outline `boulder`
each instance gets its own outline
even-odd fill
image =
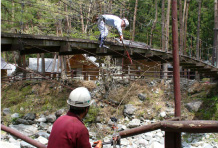
[[[19,118],[19,113],[15,113],[11,115],[11,117],[12,119],[17,118]]]
[[[165,113],[164,111],[160,113],[160,117],[165,118],[166,116],[166,111]]]
[[[30,124],[27,120],[20,118],[18,118],[15,123],[15,124],[19,124],[30,125]]]
[[[137,142],[137,145],[141,147],[146,147],[146,146],[148,143],[148,141],[144,139],[140,138]]]
[[[28,125],[20,124],[18,125],[9,125],[10,128],[14,129],[23,134],[29,137],[29,136],[34,135],[36,135],[34,134],[38,131],[37,127],[36,127],[32,125]]]
[[[8,108],[4,108],[2,112],[3,112],[3,115],[7,115],[11,114],[11,110]]]
[[[139,92],[138,97],[141,101],[145,101],[147,98],[147,94],[141,93],[140,94]]]
[[[203,102],[201,101],[192,101],[194,102],[186,103],[185,106],[191,113],[192,111],[197,112],[198,111]]]
[[[46,116],[46,118],[47,122],[51,123],[55,122],[56,118],[56,116],[54,115],[50,115]]]
[[[24,141],[23,140],[20,144],[21,148],[35,148],[35,146],[33,146],[30,144]]]
[[[46,132],[41,130],[42,131],[37,132],[35,135],[36,137],[40,137],[40,136],[45,138],[48,139],[50,135]]]
[[[133,116],[131,115],[135,114],[136,109],[132,104],[128,104],[124,106],[124,115],[127,116]]]
[[[60,109],[57,111],[56,112],[55,114],[57,118],[61,116],[64,112],[64,109]]]
[[[35,121],[38,122],[46,122],[46,120],[47,122],[46,117],[40,117],[40,118]]]
[[[46,137],[39,136],[36,140],[41,143],[45,145],[49,144],[48,143],[48,139],[44,138]]]
[[[19,145],[15,145],[15,144],[4,141],[1,140],[0,142],[0,146],[3,148],[20,148],[20,146]]]
[[[164,145],[163,145],[156,141],[152,142],[150,146],[147,148],[164,148]]]
[[[36,114],[34,113],[28,113],[24,115],[26,116],[22,117],[27,120],[35,120],[36,116]]]
[[[129,122],[129,126],[127,127],[132,128],[140,126],[140,120],[138,119],[134,119]]]

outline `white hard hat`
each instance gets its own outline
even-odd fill
[[[123,19],[125,23],[125,28],[129,26],[129,21],[125,18]]]
[[[75,89],[70,93],[69,98],[67,101],[68,104],[72,106],[79,107],[87,107],[91,105],[92,104],[91,97],[91,96],[87,88],[83,87],[79,87]]]

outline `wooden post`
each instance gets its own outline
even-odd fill
[[[52,68],[51,71],[51,78],[55,77],[54,76],[54,73],[53,75],[55,68],[56,62],[56,58],[57,56],[55,52]]]
[[[37,54],[37,72],[39,72],[39,62],[40,54]]]
[[[22,61],[23,65],[22,63],[23,73],[23,79],[26,80],[26,62],[25,55],[22,55]]]
[[[45,64],[44,53],[42,53],[41,56],[41,73],[44,77],[45,75]]]

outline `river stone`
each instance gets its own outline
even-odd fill
[[[45,145],[49,144],[48,143],[48,139],[45,138],[41,136],[39,136],[36,140],[41,143]]]
[[[55,122],[56,118],[56,116],[54,115],[50,115],[46,116],[46,118],[47,122],[51,123]]]
[[[64,112],[64,109],[60,109],[57,111],[56,112],[55,114],[57,118],[61,116]]]
[[[163,145],[156,141],[154,141],[155,142],[152,142],[150,146],[147,147],[149,148],[164,148],[164,145]]]
[[[127,116],[133,116],[131,115],[135,114],[136,109],[132,104],[128,104],[124,106],[124,115]]]
[[[27,120],[20,118],[18,118],[15,123],[18,124],[30,125],[30,124]]]
[[[52,133],[51,132],[53,125],[52,125],[48,127],[47,130],[48,133]]]
[[[185,106],[191,113],[192,111],[197,112],[198,111],[203,102],[201,101],[195,101],[185,104]]]
[[[20,146],[19,145],[15,145],[15,144],[4,141],[1,140],[0,142],[0,146],[3,148],[20,148]]]
[[[140,94],[139,92],[138,97],[141,101],[145,101],[147,97],[147,94],[141,93]]]
[[[211,144],[205,144],[201,147],[204,148],[215,148],[216,147],[217,148],[215,145],[214,147],[210,145]]]
[[[148,141],[144,139],[140,138],[142,139],[140,139],[137,141],[137,145],[142,147],[146,147],[146,146],[148,143]]]
[[[166,111],[165,113],[164,111],[160,113],[160,117],[164,118],[165,116],[166,118]]]
[[[35,126],[31,125],[28,125],[21,124],[17,125],[9,125],[10,128],[14,129],[23,134],[29,137],[30,136],[35,134],[38,130]]]
[[[46,122],[47,121],[45,117],[41,117],[35,121],[39,122]]]
[[[41,130],[42,131],[37,132],[35,135],[36,137],[40,137],[40,136],[45,138],[48,139],[50,135],[46,132]]]
[[[41,129],[48,129],[49,127],[50,126],[46,123],[42,122],[40,122],[39,127]]]
[[[2,112],[3,112],[3,115],[7,115],[11,114],[11,110],[8,108],[4,108]]]
[[[11,115],[12,120],[14,118],[19,118],[19,113],[15,113]]]
[[[26,116],[22,117],[27,120],[34,120],[36,118],[36,114],[34,113],[28,113],[24,115]]]
[[[129,126],[127,127],[131,128],[138,127],[140,124],[140,120],[138,119],[134,119],[129,122]]]
[[[24,141],[23,141],[20,143],[21,147],[22,148],[35,148],[37,147],[33,146],[30,144]]]

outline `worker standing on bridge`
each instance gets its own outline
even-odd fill
[[[87,88],[83,87],[78,87],[71,92],[67,101],[67,102],[70,106],[70,108],[67,114],[58,118],[53,125],[51,133],[49,139],[47,148],[91,148],[91,146],[89,142],[89,134],[87,129],[82,121],[82,120],[87,114],[89,110],[89,108],[93,101],[91,100],[91,96]],[[102,141],[98,141],[94,143],[98,143],[97,144],[95,148],[102,148]]]
[[[108,30],[106,26],[107,25],[113,27],[115,27],[117,29],[120,36],[120,41],[124,41],[123,40],[122,28],[125,28],[129,26],[129,21],[125,18],[122,19],[117,16],[113,15],[106,14],[102,15],[94,15],[92,20],[93,24],[95,22],[97,22],[98,26],[98,28],[101,34],[100,35],[98,40],[100,41],[100,45],[99,46],[100,48],[103,47],[104,43],[104,41],[106,37],[108,34]]]

